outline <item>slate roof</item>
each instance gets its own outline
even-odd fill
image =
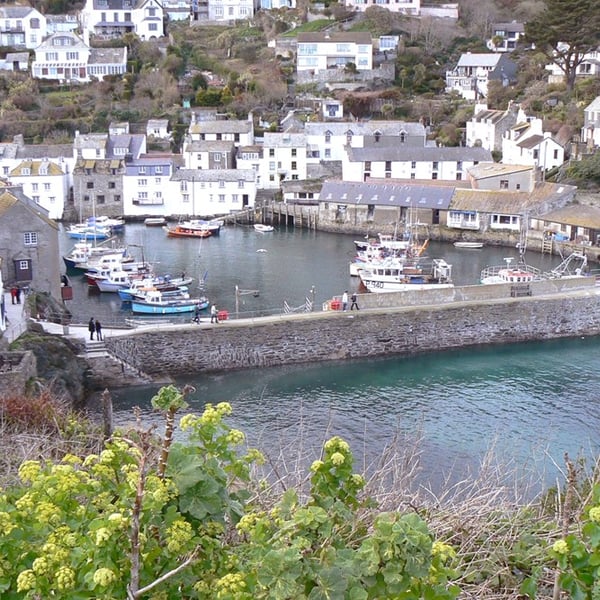
[[[444,210],[449,206],[455,189],[452,185],[440,186],[415,185],[407,183],[375,183],[332,181],[328,181],[323,184],[319,198],[319,202],[334,202],[342,204],[366,205],[371,204],[379,206],[396,207],[406,207],[439,209]]]
[[[567,203],[573,199],[576,190],[575,186],[566,186],[549,183],[538,183],[532,192],[471,189],[456,189],[450,205],[450,210],[474,211],[485,213],[494,213],[514,215],[527,213],[538,218],[547,218],[538,216]]]
[[[480,163],[469,168],[468,171],[469,175],[476,179],[483,179],[527,171],[533,171],[533,167],[530,165],[521,165],[487,162],[480,162]]]
[[[185,149],[186,152],[231,152],[235,147],[234,141],[220,140],[194,140],[186,144]]]
[[[375,132],[379,132],[385,136],[399,136],[401,132],[405,132],[411,136],[426,136],[425,128],[422,124],[409,122],[397,121],[359,121],[357,122],[307,122],[305,125],[305,133],[308,135],[324,135],[326,131],[330,131],[334,135],[345,135],[350,130],[353,135],[372,136]]]
[[[90,48],[90,53],[88,62],[88,66],[96,64],[117,64],[121,65],[126,63],[126,54],[127,50],[125,46],[118,48]]]
[[[457,64],[457,67],[485,67],[492,68],[496,66],[502,55],[501,53],[472,53],[468,52],[462,54]]]
[[[118,134],[120,135],[109,136],[107,142],[107,158],[123,158],[123,156],[119,154],[115,154],[115,148],[127,148],[129,153],[135,158],[139,157],[141,153],[141,149],[144,142],[145,136],[142,134]]]
[[[571,204],[561,208],[550,212],[543,215],[539,218],[547,221],[569,225],[600,230],[600,209],[596,207],[579,204]]]
[[[335,43],[345,42],[346,43],[367,44],[372,44],[372,38],[370,32],[347,32],[299,32],[297,38],[298,43],[324,43],[328,42]]]
[[[481,111],[474,115],[472,122],[487,122],[491,124],[494,124],[498,122],[506,115],[506,111],[486,109]]]
[[[517,146],[526,149],[532,149],[539,145],[544,139],[544,136],[539,134],[534,134],[519,142],[517,142]]]
[[[199,121],[190,125],[189,129],[191,133],[207,133],[211,134],[222,133],[228,134],[233,133],[247,133],[252,131],[253,124],[249,121],[243,120],[215,120],[213,121]]]
[[[415,161],[419,162],[432,161],[444,162],[451,161],[468,161],[491,162],[493,157],[490,151],[481,147],[415,147],[400,145],[394,146],[379,146],[363,148],[347,148],[348,157],[351,162],[380,161]]]
[[[265,133],[263,145],[266,148],[300,147],[305,147],[307,142],[305,133],[290,133],[286,132],[284,133]]]
[[[35,9],[29,6],[8,6],[0,8],[0,18],[5,19],[18,19],[27,17],[31,12],[35,11]]]
[[[20,205],[26,210],[36,217],[43,221],[55,230],[59,229],[58,223],[48,217],[48,211],[39,205],[34,203],[31,199],[24,195],[20,186],[13,186],[11,187],[0,187],[0,217],[3,216],[15,206]]]
[[[222,181],[226,181],[233,182],[241,180],[252,182],[255,181],[255,171],[251,169],[208,169],[204,170],[188,169],[179,169],[173,173],[171,181],[203,181],[207,182]]]

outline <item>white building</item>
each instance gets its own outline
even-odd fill
[[[163,18],[164,14],[162,4],[156,0],[87,0],[85,6],[80,15],[82,29],[89,34],[107,39],[121,37],[126,33],[135,33],[142,41],[146,41],[159,38],[164,36]]]
[[[502,139],[502,164],[508,164],[533,166],[544,171],[550,170],[563,164],[565,159],[565,154],[563,146],[553,139],[551,132],[544,132],[542,119],[531,117],[527,117],[520,110],[518,122],[505,133]]]
[[[279,189],[281,181],[288,180],[302,180],[307,178],[307,157],[306,153],[307,141],[305,134],[264,132],[263,157],[259,164],[259,179],[261,183],[261,189]]]
[[[149,119],[147,123],[146,130],[146,134],[149,139],[162,140],[171,140],[172,137],[170,132],[168,130],[169,123],[168,119]]]
[[[33,78],[75,82],[88,82],[93,78],[101,80],[108,75],[122,74],[126,72],[127,64],[127,47],[117,48],[91,48],[84,43],[82,39],[73,33],[66,32],[51,35],[35,49],[35,58],[32,64],[32,74]]]
[[[478,104],[475,108],[474,116],[466,124],[466,145],[472,147],[477,145],[492,151],[502,152],[502,139],[505,132],[517,123],[518,106],[511,104],[505,111],[497,110],[489,110],[485,104]]]
[[[593,77],[600,75],[600,49],[596,49],[585,54],[584,58],[580,64],[576,67],[576,78]],[[549,71],[548,82],[551,84],[556,83],[560,84],[565,82],[565,73],[555,61],[545,66],[545,70]],[[563,43],[562,50],[566,50],[569,46]]]
[[[256,8],[256,6],[253,0],[208,0],[208,17],[210,21],[230,22],[238,20],[247,20],[253,18]]]
[[[42,206],[48,213],[49,218],[57,220],[62,218],[70,187],[69,174],[56,163],[48,160],[27,160],[22,162],[8,173],[11,183],[21,186],[25,195],[29,197],[38,205]]]
[[[47,18],[37,10],[29,6],[4,6],[0,8],[0,46],[33,49],[39,45],[47,34]]]
[[[486,44],[488,49],[492,51],[501,53],[514,51],[520,38],[524,36],[524,24],[516,21],[511,22],[497,23],[492,26],[492,34],[491,38],[487,40]]]
[[[346,146],[358,148],[367,147],[398,146],[423,147],[427,144],[425,127],[419,123],[409,123],[401,121],[360,121],[356,122],[308,122],[304,125],[308,148],[307,161],[311,163],[317,163],[321,161],[340,161],[345,160],[347,156],[345,150]]]
[[[284,8],[295,9],[296,7],[296,0],[260,0],[260,8],[263,10],[267,10]]]
[[[188,131],[190,138],[194,141],[232,141],[237,146],[254,145],[254,135],[253,124],[251,120],[199,120],[190,124]]]
[[[235,147],[233,141],[194,141],[190,140],[184,144],[183,153],[184,164],[186,169],[229,169],[236,168],[235,157],[234,151]]]
[[[168,193],[170,197],[169,204],[172,209],[169,214],[205,217],[224,215],[247,208],[251,208],[255,205],[256,193],[255,172],[252,170],[234,169],[208,170],[180,169],[174,172]]]
[[[330,69],[344,69],[350,64],[354,65],[358,71],[370,71],[373,67],[373,45],[370,33],[366,32],[300,32],[297,38],[297,72],[306,71],[316,73]]]
[[[170,180],[175,169],[173,155],[151,154],[146,154],[136,159],[126,162],[123,177],[123,216],[167,216],[178,213],[179,206],[175,195],[176,187]]]
[[[600,96],[598,96],[586,107],[584,109],[584,124],[582,128],[581,135],[582,141],[590,146],[600,146]]]
[[[488,83],[493,80],[500,82],[504,87],[516,80],[517,66],[505,53],[469,53],[462,54],[455,68],[451,71],[446,71],[446,92],[456,91],[464,98],[468,100],[475,100],[487,97]]]
[[[421,147],[399,146],[356,148],[346,147],[346,156],[342,163],[342,180],[347,181],[366,181],[371,178],[380,179],[397,179],[458,181],[466,179],[468,169],[480,162],[492,162],[491,152],[483,148],[447,147]]]
[[[393,13],[398,13],[415,16],[419,15],[421,11],[421,4],[420,0],[345,0],[345,6],[352,10],[363,12],[370,6],[378,6],[384,8]]]

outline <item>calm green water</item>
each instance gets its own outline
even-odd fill
[[[565,451],[572,457],[596,455],[600,440],[600,338],[592,338],[518,345],[400,358],[274,368],[182,378],[178,384],[190,383],[197,389],[190,399],[192,411],[200,411],[206,402],[230,401],[235,408],[230,422],[247,433],[250,443],[277,456],[282,448],[285,455],[294,458],[301,450],[314,459],[323,441],[336,434],[349,441],[361,466],[376,461],[399,433],[403,444],[416,444],[421,454],[421,481],[435,485],[446,479],[457,480],[477,471],[487,451],[493,447],[498,458],[541,486],[553,484]],[[115,419],[122,424],[132,420],[132,406],[140,406],[145,419],[156,420],[148,402],[157,388],[141,388],[115,392]]]

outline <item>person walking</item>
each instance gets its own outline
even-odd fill
[[[94,334],[96,330],[96,327],[93,316],[89,321],[88,325],[88,329],[90,333],[90,340],[94,340]]]
[[[210,312],[211,316],[211,323],[219,323],[218,317],[218,313],[217,308],[215,304],[213,304],[212,303]]]
[[[198,325],[200,322],[200,306],[197,304],[194,309],[194,315],[193,322],[197,323]]]
[[[12,286],[10,290],[11,298],[11,302],[13,305],[16,304],[17,294],[17,288],[16,286]]]
[[[358,311],[359,309],[359,307],[357,303],[357,295],[355,291],[351,296],[351,306],[350,308],[351,312],[355,307]]]
[[[96,337],[99,342],[103,339],[102,334],[102,327],[101,322],[97,319],[96,318],[95,325]]]
[[[21,304],[21,288],[18,286],[16,286],[16,298],[17,304]]]
[[[342,297],[342,310],[345,311],[347,310],[348,306],[348,294],[347,290],[343,292]]]

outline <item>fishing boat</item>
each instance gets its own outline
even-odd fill
[[[203,238],[211,237],[212,233],[209,229],[203,229],[192,227],[186,227],[182,224],[178,224],[177,226],[171,227],[166,226],[162,228],[167,232],[168,237],[180,237]]]
[[[188,220],[180,221],[180,225],[188,229],[198,229],[203,231],[208,230],[213,235],[219,235],[221,227],[224,225],[224,221],[217,219],[210,220],[196,219],[192,219]]]
[[[194,312],[198,306],[200,310],[206,309],[210,305],[206,297],[191,298],[188,293],[177,296],[164,295],[159,291],[153,290],[148,292],[142,296],[136,296],[131,299],[131,309],[134,314],[150,314],[154,315],[177,314]]]
[[[257,223],[258,224],[254,224],[254,228],[256,231],[261,233],[272,232],[274,231],[274,227],[270,225],[268,225]]]
[[[94,225],[88,225],[87,223],[70,225],[67,229],[67,234],[70,238],[86,240],[104,240],[112,236],[110,228]]]
[[[144,224],[151,227],[156,226],[162,226],[166,225],[166,221],[165,217],[148,217],[144,219]]]
[[[140,279],[132,281],[130,286],[116,290],[119,296],[123,302],[130,302],[134,296],[139,296],[151,291],[160,291],[164,295],[168,293],[176,293],[187,292],[187,286],[193,281],[192,277],[171,278],[167,276],[160,276]]]
[[[118,247],[114,246],[112,247],[100,245],[96,246],[90,242],[84,241],[80,241],[75,243],[70,252],[62,257],[65,265],[68,270],[86,270],[85,266],[89,263],[97,260],[103,256],[110,254],[119,253],[125,258],[128,254],[128,250],[126,246]]]
[[[484,244],[481,242],[455,241],[453,245],[457,248],[468,249],[479,249],[483,248]]]
[[[544,278],[541,270],[525,263],[521,258],[517,263],[513,265],[514,257],[505,257],[503,265],[489,266],[482,270],[480,278],[481,283],[485,285],[503,283],[528,283],[534,281],[538,281]]]
[[[124,230],[125,222],[123,219],[101,215],[102,216],[93,216],[89,217],[86,221],[86,225],[90,227],[106,228],[106,229],[110,230],[111,234],[115,233],[119,233]]]
[[[442,259],[427,259],[423,258],[413,259],[390,257],[376,263],[372,262],[366,264],[358,273],[362,284],[369,292],[382,293],[421,289],[437,289],[454,287],[451,278],[451,265]]]
[[[113,270],[115,271],[110,271],[105,275],[100,275],[94,276],[85,274],[89,281],[89,276],[93,279],[100,292],[110,292],[115,293],[120,289],[131,286],[132,282],[132,273],[130,272],[119,270]]]

